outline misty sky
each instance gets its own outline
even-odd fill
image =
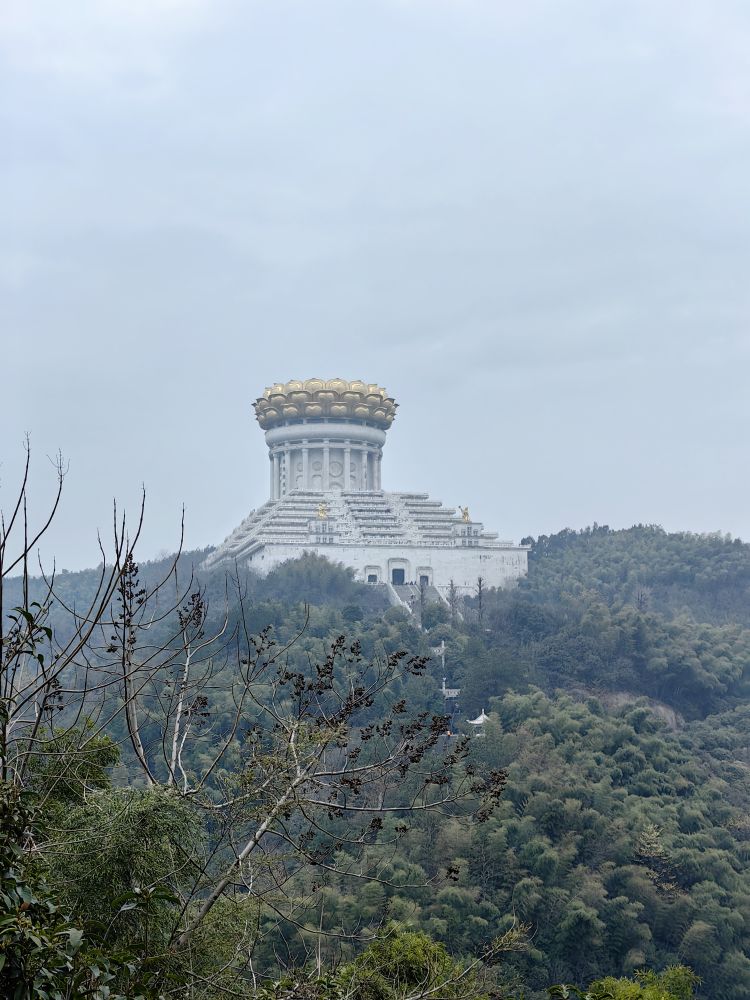
[[[597,523],[657,522],[669,529],[722,530],[750,539],[748,440],[750,332],[750,6],[741,0],[549,0],[74,0],[5,0],[0,8],[0,290],[2,298],[0,505],[8,508],[27,430],[32,436],[38,501],[52,489],[50,456],[60,448],[70,463],[61,514],[43,555],[70,569],[97,563],[96,528],[107,529],[113,496],[132,508],[142,482],[148,493],[142,557],[176,546],[183,502],[188,547],[215,544],[268,496],[268,460],[250,402],[276,379],[337,376],[381,382],[401,405],[383,457],[384,488],[425,490],[450,505],[469,504],[472,516],[509,539]]]

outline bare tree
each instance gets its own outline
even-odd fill
[[[0,513],[0,729],[0,775],[3,780],[22,785],[31,759],[44,751],[50,737],[51,719],[65,707],[71,710],[78,703],[77,719],[90,704],[96,688],[86,670],[83,687],[76,686],[79,665],[89,666],[87,654],[96,631],[104,620],[140,534],[143,518],[144,496],[132,536],[128,531],[125,519],[114,507],[112,561],[108,564],[100,538],[99,543],[102,561],[97,582],[86,608],[73,614],[63,640],[53,635],[48,619],[51,605],[56,598],[54,573],[45,579],[42,594],[35,600],[30,599],[29,584],[32,573],[31,562],[37,545],[51,526],[61,498],[65,469],[61,456],[56,459],[56,491],[47,515],[36,529],[30,526],[27,507],[30,464],[30,452],[27,440],[25,466],[21,484],[8,517]],[[20,602],[8,607],[8,580],[12,573],[21,578]]]
[[[226,582],[224,608],[213,616],[204,592],[191,575],[180,586],[179,553],[156,584],[145,586],[134,553],[143,518],[143,503],[132,536],[115,510],[111,558],[104,551],[95,593],[82,610],[68,603],[59,592],[54,572],[44,577],[43,599],[30,601],[31,560],[36,545],[53,520],[63,482],[63,463],[57,463],[57,495],[40,530],[30,531],[26,512],[27,469],[10,517],[0,522],[0,761],[3,780],[23,786],[34,763],[53,748],[59,754],[61,725],[67,735],[64,757],[55,768],[58,781],[96,750],[99,738],[124,726],[130,764],[146,786],[179,798],[208,832],[202,845],[181,845],[181,855],[161,887],[176,903],[168,947],[176,953],[189,952],[194,936],[222,897],[248,902],[277,920],[297,925],[310,902],[299,878],[311,869],[343,878],[392,884],[384,872],[396,839],[407,829],[409,819],[428,811],[454,810],[459,802],[473,801],[476,820],[490,815],[506,781],[502,770],[480,777],[468,759],[468,741],[447,739],[449,717],[425,712],[410,716],[405,701],[393,693],[401,679],[424,673],[427,659],[398,650],[367,660],[358,643],[339,635],[321,661],[305,659],[298,647],[305,625],[285,643],[278,642],[269,626],[255,635],[249,625],[247,596],[239,570]],[[9,612],[3,604],[8,574],[15,571],[22,577],[22,602]],[[53,601],[67,615],[64,633],[53,632],[48,618]],[[243,970],[251,964],[255,928],[249,935]]]
[[[459,615],[458,607],[460,599],[458,589],[455,585],[454,580],[451,578],[449,582],[448,595],[448,601],[450,612],[450,621],[452,626],[455,626],[457,616]]]
[[[638,611],[642,613],[648,611],[652,596],[650,588],[641,584],[637,584],[634,596],[635,604]]]
[[[480,626],[483,624],[484,608],[484,602],[485,584],[482,576],[480,575],[477,579],[476,591],[477,603],[477,619]]]

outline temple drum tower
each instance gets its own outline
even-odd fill
[[[351,568],[359,581],[386,585],[392,602],[409,608],[420,596],[420,587],[435,588],[431,598],[445,600],[451,592],[473,593],[480,575],[486,587],[510,585],[527,573],[527,547],[501,540],[470,517],[468,507],[448,508],[422,492],[387,492],[382,489],[382,456],[387,432],[393,422],[398,406],[381,386],[357,380],[312,378],[271,385],[253,404],[269,450],[270,486],[268,501],[252,512],[205,561],[205,567],[237,563],[264,574],[280,563],[313,551]]]
[[[270,500],[277,500],[296,490],[327,492],[331,490],[358,491],[377,491],[381,489],[382,450],[387,430],[393,421],[397,404],[377,385],[340,379],[324,380],[314,379],[272,385],[253,405],[269,449],[270,471]]]

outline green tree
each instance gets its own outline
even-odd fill
[[[687,967],[677,966],[668,969],[662,973],[644,971],[637,973],[634,979],[617,979],[610,977],[592,983],[587,989],[581,990],[574,987],[556,986],[548,989],[549,996],[555,1000],[566,1000],[574,998],[581,1000],[691,1000],[694,994],[694,988],[700,981]]]

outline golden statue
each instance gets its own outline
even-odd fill
[[[463,507],[459,505],[459,510],[461,511],[463,522],[468,523],[470,522],[470,517],[469,510],[468,506],[463,506]]]
[[[320,502],[318,506],[317,515],[318,519],[328,519],[328,507],[324,502]]]

